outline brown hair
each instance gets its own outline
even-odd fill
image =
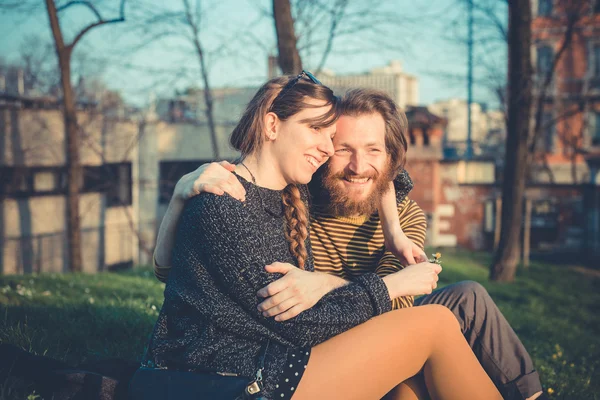
[[[230,145],[241,153],[242,159],[259,150],[264,142],[265,131],[264,120],[265,115],[270,112],[275,113],[280,120],[284,121],[306,108],[313,108],[331,105],[331,110],[314,119],[299,121],[318,127],[328,127],[335,123],[339,115],[339,100],[327,86],[315,84],[303,78],[298,79],[291,87],[287,84],[297,76],[285,76],[272,79],[263,85],[248,104],[239,122],[232,132],[230,139]],[[296,259],[299,268],[304,269],[304,265],[307,258],[306,239],[308,235],[308,214],[304,203],[301,198],[299,188],[295,185],[290,183],[284,190],[282,195],[286,225],[285,237],[290,244],[290,251]],[[316,106],[305,101],[309,98],[326,101],[324,105]]]
[[[390,172],[395,176],[405,164],[406,159],[407,145],[406,135],[408,130],[408,122],[405,114],[387,94],[381,91],[372,89],[354,89],[347,92],[343,97],[341,101],[341,114],[355,117],[366,114],[379,113],[383,118],[385,125],[385,139],[386,149],[390,157]]]

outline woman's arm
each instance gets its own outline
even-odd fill
[[[174,269],[186,270],[185,279],[176,280],[196,287],[190,292],[202,291],[202,271],[207,271],[220,288],[226,294],[256,320],[298,346],[313,346],[391,309],[391,302],[386,285],[383,280],[373,273],[364,274],[353,282],[332,291],[323,297],[316,305],[290,320],[281,323],[265,316],[257,308],[259,301],[256,294],[258,290],[278,279],[282,275],[268,273],[264,267],[274,261],[273,249],[263,242],[264,235],[259,224],[253,222],[239,202],[227,197],[218,198],[211,195],[203,195],[190,200],[184,210],[177,232],[177,239],[173,255]],[[230,328],[226,320],[224,328]]]

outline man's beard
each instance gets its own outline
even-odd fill
[[[371,215],[377,210],[382,196],[388,189],[389,182],[391,178],[391,172],[389,166],[382,172],[372,171],[366,174],[356,175],[343,171],[336,174],[331,174],[328,163],[323,168],[321,177],[322,193],[326,199],[323,203],[329,213],[335,216],[340,216]],[[361,193],[360,199],[355,199],[349,196],[352,190],[347,188],[342,181],[347,178],[356,179],[371,178],[370,191],[367,195]]]

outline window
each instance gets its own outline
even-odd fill
[[[600,146],[600,112],[596,112],[593,114],[592,129],[592,146]]]
[[[416,139],[412,128],[409,128],[409,135],[410,145],[415,145],[416,141]]]
[[[591,62],[593,77],[598,78],[600,78],[600,44],[595,44],[592,48],[592,56],[590,62]],[[599,0],[599,4],[600,4],[600,0]]]
[[[62,177],[64,171],[64,167],[14,167],[0,167],[0,175],[2,178],[0,184],[0,193],[9,197],[27,197],[41,195],[54,195],[63,193],[63,187],[61,187]]]
[[[159,204],[168,204],[172,196],[176,184],[182,176],[197,169],[200,165],[211,162],[213,160],[194,160],[192,161],[164,161],[160,162],[159,181]]]
[[[551,153],[554,151],[555,125],[553,119],[553,114],[550,112],[544,112],[542,116],[541,127],[542,131],[539,140],[537,148],[537,152]]]
[[[552,14],[553,6],[553,0],[539,0],[538,3],[538,15],[541,16],[549,16]]]
[[[538,79],[543,80],[547,75],[550,71],[552,67],[553,55],[553,48],[547,45],[537,47],[537,71]]]
[[[122,206],[127,206],[132,204],[132,188],[131,163],[124,163],[122,164],[108,164],[103,166],[108,172],[109,185],[106,191],[106,197],[107,207]]]
[[[59,167],[0,167],[0,194],[16,198],[49,195],[67,195],[67,175],[66,166]],[[119,164],[107,164],[100,166],[83,166],[81,181],[79,186],[81,193],[103,192],[107,194],[107,206],[131,205],[132,195],[131,163],[121,163]]]
[[[80,190],[85,193],[106,193],[106,207],[128,206],[132,204],[132,186],[131,163],[108,163],[98,166],[85,166],[83,172],[83,182]]]

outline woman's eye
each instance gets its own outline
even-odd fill
[[[321,128],[316,126],[314,126],[310,128],[316,131],[316,132],[320,132],[321,130]]]

